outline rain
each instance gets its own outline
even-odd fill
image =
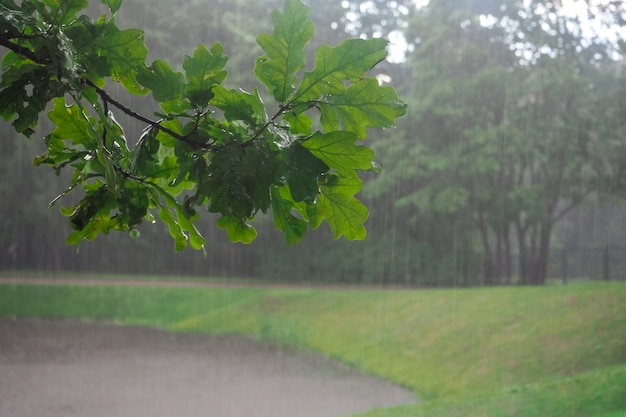
[[[80,191],[67,192],[72,170],[33,165],[33,160],[47,150],[45,138],[55,127],[43,111],[32,137],[17,134],[9,118],[0,124],[0,416],[167,415],[382,417],[401,415],[436,417],[447,415],[616,417],[626,411],[626,204],[626,5],[615,1],[469,0],[304,0],[316,29],[300,76],[313,69],[315,51],[322,45],[337,45],[349,38],[389,40],[387,58],[365,74],[394,89],[408,107],[394,128],[368,129],[364,144],[375,152],[375,168],[359,173],[364,185],[356,197],[367,207],[366,238],[361,240],[336,239],[325,222],[294,245],[286,244],[271,212],[257,214],[251,224],[259,234],[251,244],[233,243],[216,224],[220,216],[200,207],[196,226],[206,241],[202,250],[176,251],[167,225],[159,220],[156,210],[130,233],[111,232],[72,246],[65,242],[73,230],[62,210],[80,201]],[[203,0],[151,1],[125,0],[114,19],[120,28],[142,28],[149,53],[147,63],[162,59],[179,71],[198,45],[222,44],[228,60],[225,88],[257,92],[271,112],[280,108],[252,71],[261,51],[256,35],[273,32],[272,10],[283,10],[283,0]],[[105,89],[125,106],[153,119],[162,111],[151,96],[134,96],[112,81]],[[131,150],[148,131],[144,122],[111,108]],[[0,57],[7,53],[9,8],[32,2],[2,2]],[[90,1],[86,14],[94,18],[108,13],[107,2]],[[6,95],[0,101],[0,112],[8,107]]]

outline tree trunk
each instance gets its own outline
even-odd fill
[[[517,235],[518,245],[518,272],[519,276],[520,284],[525,284],[528,274],[528,258],[526,242],[526,231],[518,218],[515,223]]]
[[[505,251],[504,266],[504,279],[505,277],[504,283],[507,285],[511,285],[512,277],[512,259],[510,239],[510,229],[507,225],[504,235],[504,247]]]
[[[534,285],[541,285],[545,284],[547,277],[547,271],[550,248],[550,240],[552,225],[548,222],[540,226],[540,234],[539,245],[537,249],[535,275],[533,282]]]
[[[518,224],[518,241],[520,257],[519,263],[520,275],[520,284],[525,285],[544,285],[546,280],[550,246],[550,239],[552,227],[552,223],[548,222],[544,224],[539,223],[534,225],[529,233]]]
[[[496,231],[496,237],[494,267],[492,285],[497,285],[501,284],[502,280],[503,268],[503,251],[502,249],[503,245],[501,229],[499,226]]]
[[[488,233],[488,228],[485,220],[483,211],[479,209],[478,214],[478,222],[479,230],[483,247],[483,269],[484,285],[493,285],[493,264],[491,254],[491,250]]]

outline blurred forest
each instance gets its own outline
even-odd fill
[[[437,0],[415,2],[411,0],[308,0],[317,31],[311,50],[321,43],[337,44],[346,37],[386,37],[393,41],[389,60],[377,68],[379,81],[392,84],[409,107],[396,129],[370,133],[370,142],[384,171],[367,175],[365,188],[360,197],[370,210],[367,239],[358,242],[334,241],[327,229],[308,234],[299,246],[287,246],[270,220],[260,219],[254,226],[263,230],[252,245],[231,244],[209,213],[202,214],[199,228],[207,239],[206,256],[191,249],[177,254],[163,224],[143,224],[139,240],[120,233],[82,243],[79,249],[64,244],[71,229],[57,207],[48,210],[48,203],[64,190],[67,179],[46,168],[33,168],[32,159],[44,151],[43,135],[51,126],[42,118],[39,133],[28,139],[17,136],[7,122],[0,123],[0,271],[18,270],[190,275],[212,277],[247,277],[271,280],[383,283],[432,286],[542,284],[551,279],[626,279],[626,208],[623,203],[626,186],[626,8],[622,2]],[[271,32],[270,10],[283,8],[280,0],[207,0],[151,1],[125,0],[117,20],[120,26],[144,28],[151,59],[162,58],[175,66],[200,43],[222,42],[229,58],[227,85],[251,90],[255,85],[252,70],[260,50],[255,40],[257,34]],[[144,127],[119,116],[131,145]],[[150,115],[140,97],[121,97],[121,101]],[[105,12],[93,6],[94,15]],[[69,206],[74,196],[61,203]]]

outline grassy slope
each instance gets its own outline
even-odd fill
[[[371,417],[464,415],[489,416],[594,415],[606,417],[623,416],[626,406],[626,284],[600,283],[538,288],[510,288],[397,291],[358,291],[286,289],[201,289],[0,285],[0,315],[99,319],[153,325],[179,331],[238,332],[319,351],[371,373],[382,376],[410,388],[426,401],[420,405],[372,412]],[[622,409],[622,414],[609,413]]]

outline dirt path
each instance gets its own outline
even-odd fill
[[[44,417],[105,416],[198,417],[202,416],[235,417],[341,417],[379,407],[385,407],[417,401],[411,393],[388,382],[347,369],[339,364],[316,355],[271,347],[244,337],[173,333],[144,327],[120,326],[105,323],[31,319],[0,319],[0,417],[33,416]],[[217,283],[120,281],[76,280],[79,285],[146,285],[217,286]],[[13,279],[8,282],[51,283],[49,279]],[[71,279],[54,283],[73,283]],[[0,278],[5,283],[12,279]]]
[[[231,281],[211,281],[193,280],[183,281],[155,280],[141,280],[94,278],[56,278],[6,277],[0,276],[0,284],[12,284],[75,285],[102,286],[118,285],[133,286],[173,287],[190,288],[295,288],[312,288],[336,290],[405,290],[410,289],[410,287],[399,285],[368,285],[328,284],[319,284],[279,283]]]

